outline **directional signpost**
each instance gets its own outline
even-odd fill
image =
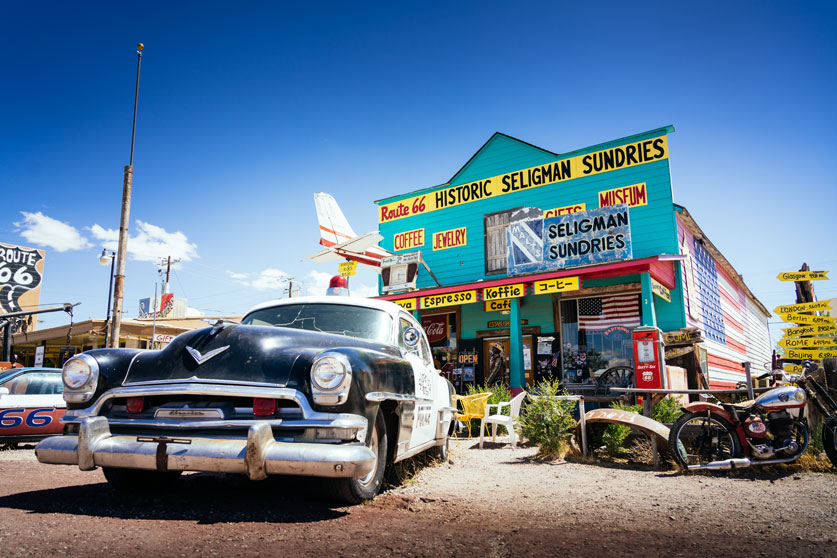
[[[352,276],[356,274],[357,262],[355,261],[349,261],[345,262],[338,263],[338,271],[340,276],[347,277]]]
[[[793,359],[819,360],[837,357],[837,317],[816,315],[824,311],[834,310],[830,300],[811,301],[815,298],[811,281],[828,280],[828,271],[809,271],[805,263],[800,271],[779,273],[777,277],[780,281],[796,283],[797,300],[809,300],[795,304],[775,307],[774,311],[783,321],[799,325],[795,327],[784,328],[784,337],[777,344],[784,349],[784,358]],[[801,372],[801,368],[797,365],[784,364],[785,370],[791,372]]]

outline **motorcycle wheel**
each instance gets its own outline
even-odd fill
[[[687,413],[681,416],[673,425],[670,431],[669,442],[669,448],[677,463],[685,469],[731,458],[738,456],[739,450],[737,435],[729,422],[718,415],[703,412],[701,413]]]
[[[833,415],[827,419],[823,426],[822,435],[822,440],[825,451],[833,466],[837,468],[837,415]]]

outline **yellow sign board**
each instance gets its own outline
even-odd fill
[[[534,282],[534,295],[577,290],[579,289],[579,276],[573,276]]]
[[[521,297],[525,295],[525,284],[521,283],[517,284],[501,285],[502,286],[483,288],[483,299],[487,301]]]
[[[810,324],[828,324],[837,323],[837,318],[824,316],[817,316],[794,313],[787,314],[780,314],[780,317],[783,321],[791,323]]]
[[[803,369],[804,368],[800,365],[790,364],[784,364],[782,369],[786,372],[791,373],[798,374],[802,373]]]
[[[580,155],[464,184],[455,185],[432,192],[392,202],[379,207],[379,223],[390,222],[460,205],[566,181],[668,159],[667,136],[658,137]]]
[[[827,274],[830,271],[799,271],[795,272],[783,272],[778,274],[777,278],[781,281],[805,281],[824,280],[828,280]]]
[[[817,324],[819,325],[808,325],[797,327],[783,329],[785,337],[795,337],[816,335],[830,333],[837,333],[837,325]]]
[[[477,290],[464,291],[449,293],[434,295],[424,296],[420,298],[421,309],[429,309],[456,305],[473,303],[477,301]]]
[[[671,293],[669,289],[657,281],[652,278],[651,281],[652,293],[657,296],[668,302],[671,302]]]
[[[785,358],[794,359],[798,359],[821,360],[825,358],[833,358],[837,357],[837,350],[800,350],[788,349],[785,354]]]
[[[355,261],[348,262],[338,263],[338,271],[339,275],[346,277],[352,276],[356,274],[357,262]]]
[[[465,226],[460,228],[452,229],[435,233],[433,235],[433,239],[432,248],[434,251],[447,249],[467,245],[467,231]]]
[[[795,348],[812,348],[837,346],[837,339],[823,338],[784,338],[778,342],[779,346],[790,349]]]
[[[648,200],[646,183],[640,183],[598,192],[599,203],[599,207],[603,207],[620,204],[626,204],[630,207],[635,207],[648,205]]]
[[[501,311],[510,311],[510,303],[511,299],[507,299],[493,300],[486,300],[484,303],[484,308],[486,312]]]
[[[392,302],[400,306],[408,311],[412,311],[417,309],[417,298],[410,298],[408,299],[392,300]]]
[[[792,305],[783,306],[779,306],[774,309],[775,314],[782,314],[828,310],[833,309],[830,305],[830,300],[825,300],[821,301],[801,303]]]
[[[586,211],[586,203],[580,203],[572,205],[554,208],[544,211],[543,217],[544,219],[561,215],[569,214],[584,211]]]

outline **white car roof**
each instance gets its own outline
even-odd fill
[[[386,312],[395,318],[402,312],[402,308],[398,305],[388,301],[361,297],[343,296],[332,295],[334,296],[310,296],[286,298],[269,301],[259,304],[249,310],[245,316],[253,312],[267,308],[288,305],[307,303],[312,304],[327,304],[362,307],[381,310]]]

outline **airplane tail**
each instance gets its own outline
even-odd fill
[[[333,246],[351,239],[357,236],[349,224],[342,211],[333,197],[326,193],[315,193],[314,196],[317,216],[319,224],[321,237],[320,244],[324,246]]]

